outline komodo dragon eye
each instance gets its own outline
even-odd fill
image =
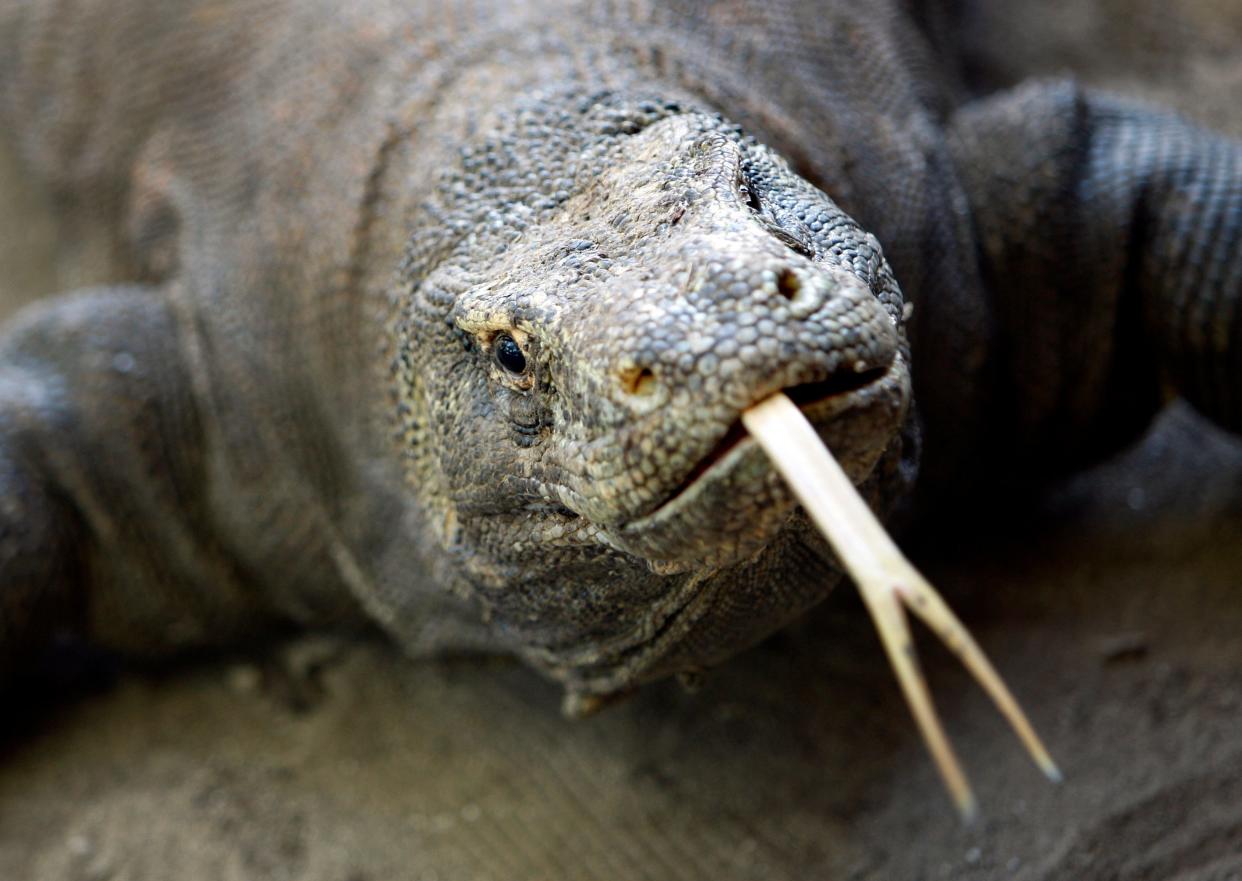
[[[526,370],[527,363],[526,358],[521,348],[515,340],[507,334],[501,334],[496,338],[493,350],[495,359],[500,366],[511,373],[520,374]]]
[[[739,182],[739,191],[742,198],[745,203],[750,210],[757,214],[763,213],[763,206],[754,187],[744,180]]]

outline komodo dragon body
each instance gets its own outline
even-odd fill
[[[1242,429],[1242,147],[1171,117],[1055,81],[968,102],[951,53],[928,36],[935,10],[892,1],[452,2],[23,2],[0,11],[0,120],[71,219],[87,217],[110,234],[120,283],[44,300],[8,323],[0,349],[0,646],[13,669],[66,629],[140,656],[239,639],[285,621],[315,628],[374,620],[411,653],[478,648],[516,653],[558,679],[584,705],[658,676],[714,664],[819,602],[840,576],[831,554],[738,421],[742,409],[786,389],[877,509],[1035,481],[1085,463],[1133,438],[1172,392],[1224,425]]]

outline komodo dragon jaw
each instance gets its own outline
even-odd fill
[[[662,99],[611,94],[589,100],[572,93],[529,97],[446,173],[434,210],[457,238],[434,245],[416,237],[404,269],[410,292],[395,320],[399,342],[394,364],[398,430],[411,486],[432,508],[437,540],[459,564],[463,582],[515,648],[580,694],[610,693],[657,676],[718,661],[765,636],[825,595],[840,575],[825,544],[808,526],[785,485],[739,427],[740,412],[775,391],[787,390],[807,411],[855,483],[872,479],[871,496],[890,498],[913,470],[875,466],[900,458],[910,390],[902,297],[876,240],[776,156],[715,115]],[[462,192],[477,200],[468,220],[454,198]]]

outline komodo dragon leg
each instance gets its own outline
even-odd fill
[[[179,332],[170,302],[162,290],[135,286],[96,289],[46,300],[17,315],[0,336],[0,677],[20,669],[59,631],[87,632],[113,646],[150,654],[219,640],[218,625],[237,627],[257,610],[234,570],[204,536],[203,446],[187,373],[178,352]]]
[[[1210,133],[1173,116],[1059,82],[1044,81],[967,106],[953,119],[951,143],[972,208],[995,325],[990,368],[994,385],[988,422],[997,433],[985,446],[1007,472],[1031,479],[1064,471],[1110,452],[1135,437],[1167,397],[1178,393],[1211,419],[1235,432],[1242,431],[1242,143]]]

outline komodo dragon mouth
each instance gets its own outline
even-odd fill
[[[832,404],[831,416],[849,408],[851,394],[875,383],[892,374],[892,365],[870,369],[859,373],[835,376],[827,380],[802,384],[787,388],[783,393],[808,415],[813,423],[824,421],[823,405]],[[666,498],[652,510],[653,515],[679,502],[690,489],[740,447],[754,442],[740,417],[729,426],[720,440],[687,474],[684,480],[673,489]]]
[[[721,420],[722,428],[679,479],[645,513],[610,531],[627,550],[643,557],[656,570],[665,574],[727,568],[753,557],[787,529],[797,502],[745,429],[740,411],[734,420]],[[865,481],[892,445],[907,412],[909,374],[905,359],[894,353],[886,362],[857,371],[839,371],[824,379],[788,386],[782,391],[803,411],[855,483]]]

